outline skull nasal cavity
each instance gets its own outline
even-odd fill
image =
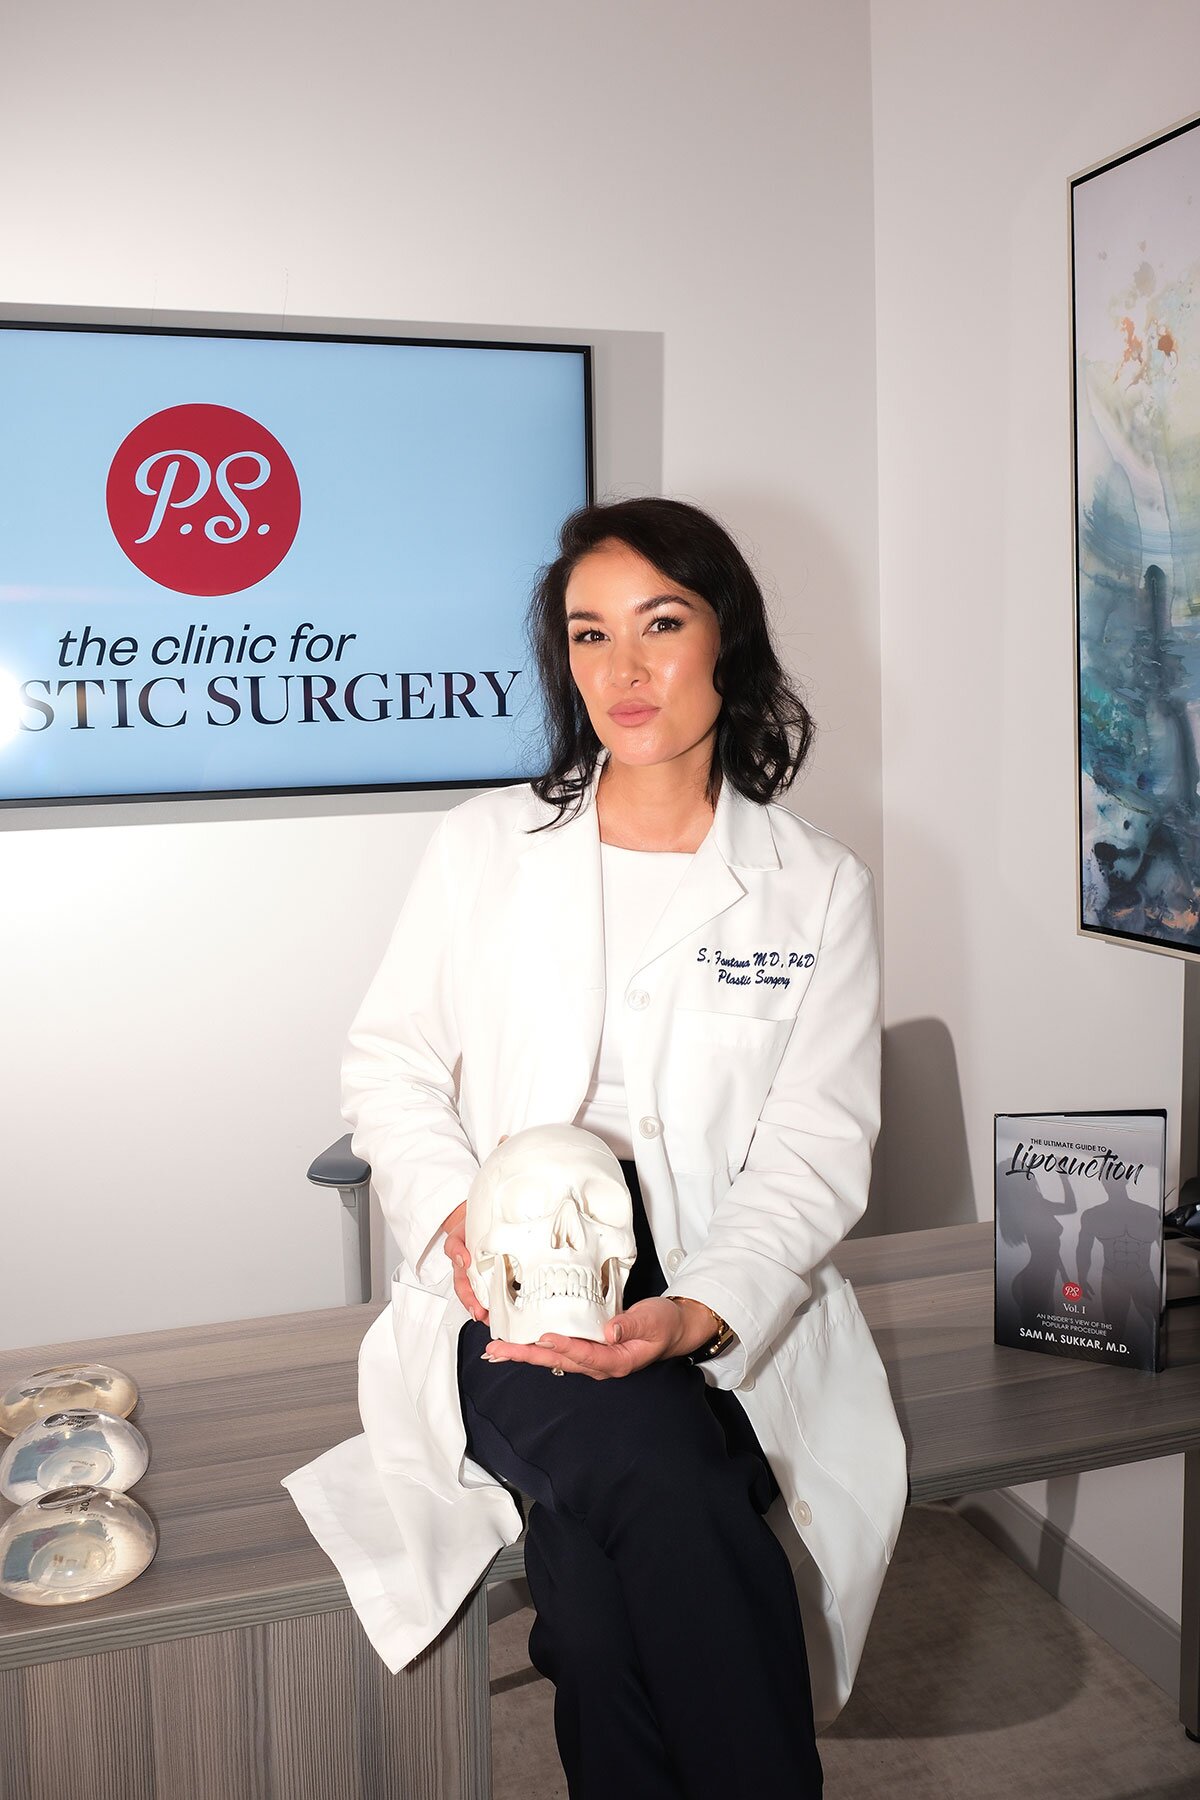
[[[564,1196],[555,1213],[552,1229],[552,1243],[554,1247],[582,1248],[585,1243],[586,1232],[577,1196],[571,1192]]]

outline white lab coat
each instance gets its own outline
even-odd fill
[[[868,867],[842,844],[781,806],[750,803],[724,782],[710,831],[648,936],[627,992],[625,1075],[638,1178],[667,1290],[708,1303],[735,1328],[737,1343],[701,1365],[706,1380],[737,1393],[782,1489],[766,1518],[787,1551],[801,1606],[818,1724],[829,1724],[848,1698],[907,1499],[907,1456],[884,1369],[853,1289],[829,1254],[864,1211],[879,1105],[879,981],[872,881]],[[339,1572],[372,1644],[395,1673],[436,1636],[523,1521],[511,1493],[466,1454],[455,1345],[467,1313],[455,1295],[441,1227],[502,1135],[577,1116],[596,1059],[605,994],[596,772],[585,808],[568,824],[526,835],[555,814],[526,784],[486,792],[453,807],[436,829],[415,875],[381,966],[353,1024],[343,1070],[345,1114],[403,1258],[392,1273],[390,1303],[369,1326],[360,1351],[358,1397],[363,1430],[282,1480]]]

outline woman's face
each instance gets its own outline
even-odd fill
[[[722,700],[711,682],[720,643],[716,613],[705,599],[669,580],[655,566],[621,541],[609,539],[578,560],[566,586],[566,609],[570,668],[596,734],[615,761],[641,766],[680,758],[709,740],[705,766]]]

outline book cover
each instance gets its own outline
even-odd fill
[[[1163,1240],[1166,1114],[1162,1109],[1124,1112],[996,1114],[995,1121],[995,1343],[1008,1346],[1156,1371],[1163,1367],[1165,1290]]]

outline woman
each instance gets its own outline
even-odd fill
[[[714,519],[681,502],[649,497],[586,508],[569,518],[534,596],[530,622],[550,723],[549,768],[539,781],[480,795],[446,814],[417,873],[383,963],[353,1025],[344,1066],[344,1111],[405,1259],[393,1276],[392,1345],[372,1326],[360,1360],[360,1405],[372,1464],[404,1541],[403,1580],[390,1541],[363,1567],[320,1461],[285,1481],[338,1566],[371,1637],[394,1668],[411,1656],[418,1630],[391,1617],[417,1594],[426,1643],[482,1564],[488,1531],[517,1532],[484,1505],[530,1496],[525,1562],[536,1613],[530,1659],[556,1683],[555,1729],[572,1799],[623,1790],[642,1800],[821,1793],[802,1597],[818,1649],[819,1718],[833,1716],[847,1695],[904,1508],[905,1453],[882,1367],[854,1296],[828,1255],[864,1210],[878,1111],[878,974],[870,871],[851,851],[770,800],[795,777],[813,731],[771,648],[760,591],[741,553]],[[605,1343],[552,1336],[534,1345],[494,1342],[466,1272],[465,1196],[479,1163],[506,1134],[564,1120],[597,1132],[620,1156],[633,1200],[639,1253]],[[338,1467],[342,1493],[364,1473]],[[459,1553],[472,1519],[474,1558]]]

